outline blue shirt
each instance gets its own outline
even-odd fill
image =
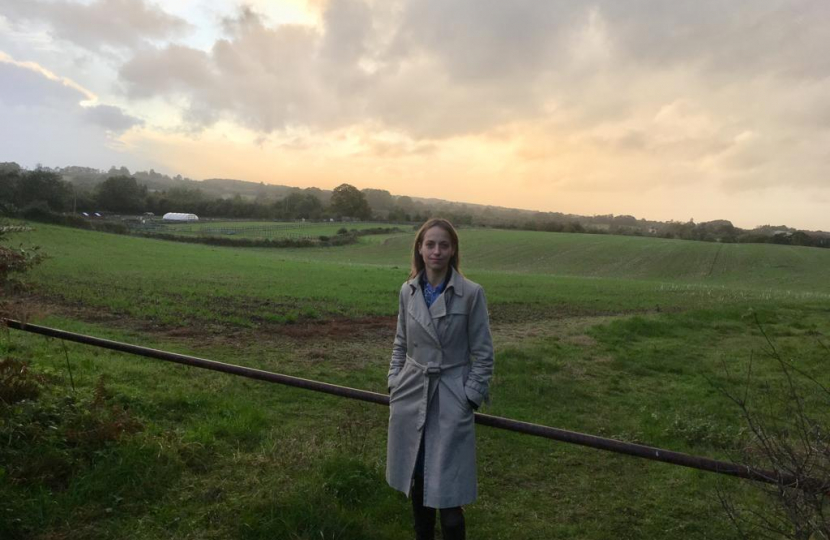
[[[436,287],[433,287],[426,278],[426,271],[424,271],[421,277],[421,282],[424,299],[428,308],[430,308],[434,301],[439,297],[446,287],[451,275],[452,268],[448,268],[447,274],[443,282]]]

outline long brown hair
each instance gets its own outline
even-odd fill
[[[461,273],[460,268],[460,251],[458,235],[454,227],[448,220],[440,218],[431,218],[422,225],[417,233],[413,247],[411,266],[410,279],[414,278],[420,272],[425,268],[425,264],[419,250],[425,234],[430,229],[434,227],[438,227],[444,230],[449,234],[454,251],[454,255],[450,259],[449,264],[455,272]]]

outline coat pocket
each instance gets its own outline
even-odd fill
[[[411,370],[406,363],[389,381],[390,387],[390,402],[395,400],[400,397],[400,391],[406,380],[407,374]]]
[[[454,376],[446,379],[447,384],[446,385],[455,399],[456,403],[464,410],[472,410],[472,407],[468,401],[464,387],[464,379],[460,376]]]

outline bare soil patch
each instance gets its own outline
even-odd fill
[[[278,331],[284,335],[297,339],[328,338],[340,338],[347,339],[357,337],[364,337],[368,334],[377,334],[392,335],[396,325],[396,317],[375,316],[352,319],[336,319],[304,323],[278,325]]]
[[[3,309],[3,315],[18,318],[21,306],[32,321],[46,315],[54,315],[139,333],[184,344],[190,348],[201,349],[221,348],[242,351],[264,350],[289,351],[291,362],[307,365],[322,364],[339,366],[343,369],[360,368],[370,362],[385,361],[394,336],[396,316],[380,316],[353,318],[344,317],[280,324],[269,322],[257,322],[255,327],[244,327],[200,321],[188,321],[178,325],[163,324],[149,319],[134,318],[124,314],[33,294],[15,298],[8,309]],[[565,343],[587,348],[593,347],[596,343],[587,333],[589,328],[629,314],[576,315],[569,310],[546,309],[543,313],[536,309],[523,310],[518,306],[511,306],[506,310],[494,309],[502,314],[491,319],[496,346],[519,345],[528,340],[555,336]]]

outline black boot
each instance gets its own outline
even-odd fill
[[[466,535],[465,526],[465,521],[462,507],[456,507],[452,508],[440,509],[441,517],[441,527],[443,540],[465,540]]]
[[[411,495],[413,509],[414,525],[416,536],[416,540],[434,540],[435,532],[435,528],[436,512],[434,508],[425,507],[423,504],[424,494],[424,481],[423,476],[415,476],[414,482]]]

